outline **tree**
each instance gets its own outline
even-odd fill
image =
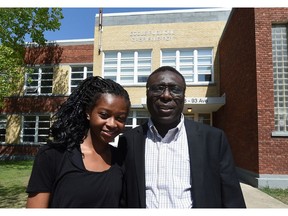
[[[24,59],[26,49],[28,44],[25,41],[28,35],[30,37],[34,45],[41,46],[45,46],[47,41],[44,36],[45,31],[55,31],[60,29],[61,24],[60,20],[63,19],[62,8],[0,8],[0,87],[0,109],[2,106],[4,97],[9,95],[17,90],[17,84],[21,78],[26,73],[28,69]]]

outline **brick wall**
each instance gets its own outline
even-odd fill
[[[68,98],[64,96],[51,97],[43,96],[32,96],[30,97],[13,97],[5,98],[5,106],[3,110],[6,114],[21,113],[40,113],[38,112],[44,113],[55,112],[58,107],[59,106]]]
[[[226,94],[226,104],[214,117],[215,125],[224,129],[230,142],[236,163],[239,167],[260,174],[288,174],[287,166],[288,138],[275,138],[271,136],[274,126],[273,76],[272,53],[271,28],[272,23],[287,22],[288,13],[288,9],[274,8],[259,8],[255,9],[251,8],[242,8],[240,9],[233,9],[231,16],[224,31],[219,45],[220,71],[221,76],[220,85],[220,92]]]
[[[273,80],[272,46],[271,29],[272,24],[280,23],[281,24],[288,24],[288,8],[259,8],[255,10],[255,17],[256,19],[255,24],[256,46],[257,64],[256,75],[257,73],[258,111],[258,123],[259,131],[258,129],[259,139],[259,169],[260,173],[271,174],[288,174],[288,137],[272,137],[271,134],[274,129],[274,103]]]
[[[31,47],[33,48],[28,48],[25,56],[25,60],[27,64],[32,64],[30,65],[39,64],[43,64],[41,65],[49,64],[80,63],[92,63],[93,61],[93,56],[94,46],[93,44],[83,45],[69,45],[61,46],[57,44],[49,44],[51,45],[43,48]]]
[[[92,63],[93,61],[93,57],[94,45],[92,44],[90,45],[82,45],[64,46],[63,49],[62,58],[61,63]]]

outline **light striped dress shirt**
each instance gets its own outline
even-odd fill
[[[164,138],[159,135],[150,118],[148,123],[149,129],[147,135],[145,147],[145,167],[146,189],[146,208],[191,208],[192,206],[191,188],[190,179],[190,168],[188,146],[187,138],[184,123],[184,115],[181,116],[181,121],[176,128],[170,129]]]

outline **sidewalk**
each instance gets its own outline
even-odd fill
[[[242,183],[241,182],[241,186],[244,197],[246,203],[246,207],[249,208],[288,208],[288,205],[287,205],[276,199],[270,196],[263,192],[258,189],[246,184]]]

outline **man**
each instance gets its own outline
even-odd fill
[[[123,198],[122,203],[125,207],[148,208],[219,208],[223,207],[240,208],[246,208],[240,185],[237,177],[231,152],[228,142],[225,135],[222,130],[186,119],[182,113],[184,105],[186,85],[184,78],[176,69],[168,66],[157,68],[148,78],[146,86],[147,106],[151,116],[148,122],[125,133],[119,140],[119,147],[126,151],[125,165],[126,169],[124,180]]]

